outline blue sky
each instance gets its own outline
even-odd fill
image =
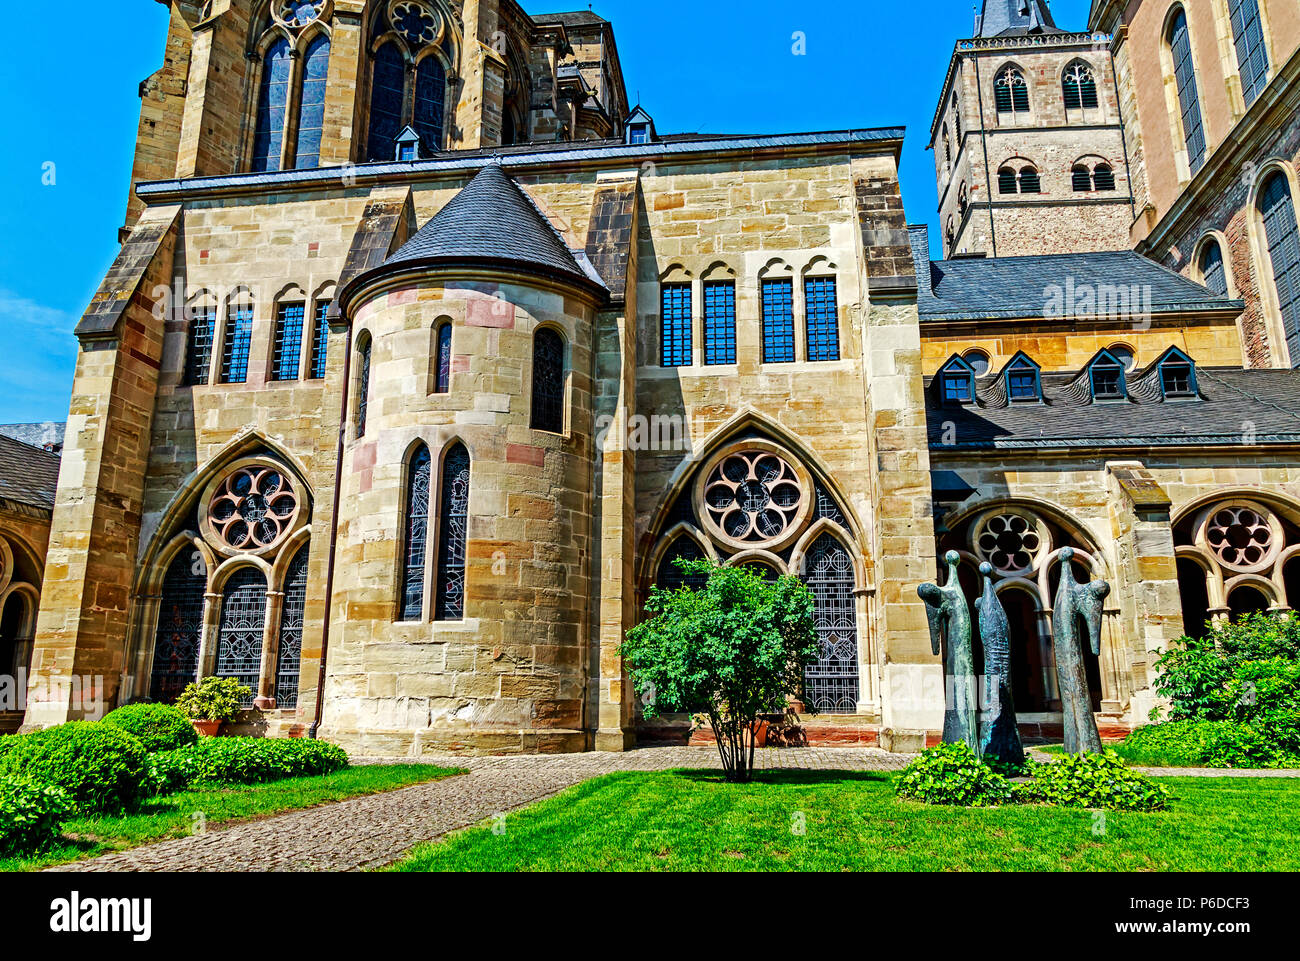
[[[111,16],[95,18],[95,46],[79,49],[79,74],[71,68],[67,35],[46,4],[10,4],[0,61],[0,90],[5,91],[4,120],[11,133],[0,160],[4,202],[0,206],[0,423],[65,420],[77,347],[71,332],[117,252],[116,232],[123,220],[139,111],[138,84],[161,65],[168,12],[158,2],[118,1]],[[932,158],[924,149],[938,92],[955,39],[970,35],[974,18],[970,0],[824,0],[803,4],[758,0],[742,3],[693,0],[600,0],[593,10],[614,22],[630,98],[642,100],[663,132],[766,133],[899,125],[909,128],[902,171],[905,205],[911,222],[933,222],[936,202]],[[1053,15],[1064,29],[1084,29],[1089,0],[1054,0]],[[583,7],[554,0],[523,0],[529,13]],[[806,35],[806,55],[792,53],[796,31]]]

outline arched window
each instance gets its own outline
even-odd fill
[[[221,383],[232,384],[246,382],[251,345],[253,322],[253,305],[247,297],[241,297],[228,303],[223,343]]]
[[[399,611],[400,621],[418,621],[422,619],[424,610],[426,554],[431,476],[431,459],[429,449],[421,443],[413,452],[408,463],[405,532]]]
[[[285,709],[297,707],[300,677],[301,655],[304,625],[309,553],[308,547],[304,545],[289,564],[285,576],[277,658],[275,695],[277,708]]]
[[[1067,110],[1078,109],[1091,109],[1099,107],[1096,83],[1091,67],[1076,61],[1066,68],[1062,81],[1064,104]]]
[[[1178,96],[1181,122],[1191,173],[1197,172],[1203,164],[1205,156],[1205,142],[1189,32],[1185,12],[1179,8],[1170,24],[1167,40],[1173,61],[1175,82]]]
[[[391,160],[395,158],[395,140],[403,125],[405,89],[405,59],[396,42],[390,41],[380,47],[373,58],[369,122],[367,141],[367,157],[369,161]]]
[[[677,367],[690,366],[692,362],[691,311],[691,285],[687,283],[672,283],[661,286],[661,366],[666,367]]]
[[[947,162],[951,162],[952,157],[951,144],[948,127],[945,125],[943,129],[943,140],[945,160]]]
[[[1072,189],[1076,192],[1090,192],[1092,189],[1092,181],[1091,172],[1086,164],[1079,163],[1072,166]]]
[[[1250,106],[1268,82],[1269,61],[1263,33],[1258,0],[1229,0],[1230,15],[1245,104]]]
[[[1108,164],[1100,163],[1094,167],[1093,174],[1094,189],[1098,191],[1111,191],[1115,189],[1115,177],[1112,169]]]
[[[457,444],[448,451],[444,459],[441,480],[435,618],[441,621],[454,621],[463,619],[465,606],[465,578],[468,532],[468,515],[470,480],[470,456],[463,444]]]
[[[443,137],[446,90],[446,75],[444,67],[438,58],[431,54],[422,59],[416,71],[414,112],[413,126],[420,137],[422,151],[425,157],[444,149]]]
[[[298,380],[306,303],[280,303],[277,312],[273,346],[272,369],[272,379],[278,381]]]
[[[1228,292],[1227,276],[1226,269],[1221,248],[1217,240],[1210,238],[1203,245],[1199,261],[1199,269],[1201,273],[1203,285],[1213,292],[1221,296],[1227,296]]]
[[[1032,166],[1026,166],[1020,169],[1020,192],[1027,194],[1035,194],[1041,192],[1041,184],[1038,171]]]
[[[814,621],[819,643],[819,661],[805,670],[805,697],[819,713],[856,713],[859,690],[857,608],[853,562],[847,550],[838,539],[826,532],[815,540],[806,557],[807,585],[815,601]]]
[[[324,379],[326,372],[326,365],[328,353],[328,314],[331,304],[330,300],[322,300],[315,303],[315,316],[314,329],[311,350],[309,377],[313,379]]]
[[[565,368],[563,339],[553,328],[543,327],[538,329],[534,337],[531,418],[531,427],[536,430],[563,433],[564,419]]]
[[[795,361],[795,346],[793,304],[793,281],[786,279],[765,279],[762,283],[762,316],[763,336],[762,363],[782,363]]]
[[[252,170],[260,172],[277,171],[281,168],[285,127],[287,117],[292,69],[291,48],[287,39],[279,38],[266,51],[262,71],[253,147]]]
[[[196,550],[182,548],[170,565],[163,581],[153,655],[149,696],[152,701],[170,703],[176,699],[187,684],[197,679],[200,639],[202,631],[206,585],[206,570]]]
[[[953,121],[955,135],[959,151],[961,147],[962,131],[960,105],[955,91],[952,100]]]
[[[241,567],[228,578],[223,592],[215,670],[217,676],[234,678],[251,689],[252,693],[245,698],[242,707],[249,708],[258,692],[266,616],[267,588],[265,577],[256,567]]]
[[[811,362],[839,360],[837,288],[836,279],[832,277],[806,277],[805,282],[805,313],[807,341],[807,360]]]
[[[999,169],[998,174],[999,193],[1004,194],[1014,194],[1018,192],[1018,182],[1016,170],[1009,166],[1004,166]]]
[[[704,364],[709,365],[736,364],[736,306],[735,283],[731,281],[709,281],[704,283]]]
[[[1028,91],[1026,82],[1019,68],[1008,66],[999,72],[995,80],[995,100],[996,108],[999,113],[1027,113],[1029,109]]]
[[[308,46],[303,60],[298,129],[294,166],[299,169],[312,168],[319,166],[321,142],[324,127],[326,90],[330,55],[330,42],[328,37],[322,34],[314,38]]]
[[[436,331],[436,361],[437,367],[435,381],[435,393],[449,393],[452,357],[452,326],[450,322],[443,322]]]
[[[692,538],[687,536],[679,536],[663,555],[658,566],[655,584],[662,589],[672,591],[685,587],[699,589],[705,586],[706,579],[697,575],[686,575],[677,567],[676,560],[701,560],[705,558],[704,552]]]
[[[945,238],[947,251],[951,254],[955,241],[955,234],[953,220],[951,216],[947,220],[945,231]]]
[[[365,436],[367,424],[372,350],[372,340],[368,334],[363,334],[358,345],[358,368],[359,366],[357,405],[357,439]]]
[[[1103,351],[1090,365],[1089,374],[1091,393],[1094,400],[1115,400],[1127,398],[1124,365],[1107,351]]]
[[[1300,368],[1300,233],[1297,229],[1296,211],[1288,180],[1283,172],[1274,172],[1263,185],[1258,204],[1266,237],[1278,304],[1292,366]]]
[[[210,304],[192,306],[189,311],[189,321],[183,382],[187,385],[196,385],[207,384],[209,380],[213,345],[215,339],[216,307]]]
[[[968,191],[964,183],[960,185],[958,196],[958,216],[964,218],[969,205]]]

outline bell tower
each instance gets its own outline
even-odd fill
[[[932,125],[930,146],[935,155],[940,233],[945,257],[965,255],[1006,256],[1122,249],[1129,247],[1129,228],[1134,218],[1129,166],[1108,36],[1065,31],[1055,24],[1046,0],[986,0],[972,36],[956,44]]]

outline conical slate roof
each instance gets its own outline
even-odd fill
[[[1054,23],[1046,0],[985,0],[978,35],[982,37],[993,37],[1035,34],[1054,34],[1063,32]]]
[[[584,268],[559,233],[528,196],[504,171],[498,162],[484,167],[452,200],[380,267],[385,271],[403,265],[452,263],[518,267],[526,271],[572,279],[588,286],[603,286],[590,268]]]

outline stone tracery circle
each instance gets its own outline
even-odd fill
[[[809,514],[811,486],[786,456],[770,445],[754,445],[731,449],[720,454],[701,475],[700,498],[701,514],[714,533],[733,546],[750,548],[786,542],[797,533]]]
[[[292,29],[302,28],[324,16],[327,0],[280,0],[275,6],[275,18],[288,27]]]
[[[981,560],[989,562],[998,573],[1005,575],[1018,575],[1032,571],[1046,550],[1051,550],[1050,535],[1045,526],[1035,518],[1018,512],[1001,511],[989,514],[977,525],[972,535],[974,551]]]
[[[413,49],[436,43],[441,30],[441,23],[438,15],[431,8],[417,0],[400,0],[389,7],[389,18],[393,27],[407,42]]]
[[[234,470],[223,479],[209,498],[207,518],[215,535],[226,547],[239,551],[261,551],[275,546],[292,530],[298,513],[299,498],[289,478],[283,471],[267,465],[253,464]]]
[[[1278,548],[1278,541],[1271,516],[1254,505],[1234,504],[1219,507],[1208,516],[1205,523],[1205,538],[1210,550],[1223,565],[1233,570],[1246,572],[1258,570],[1270,563]]]

